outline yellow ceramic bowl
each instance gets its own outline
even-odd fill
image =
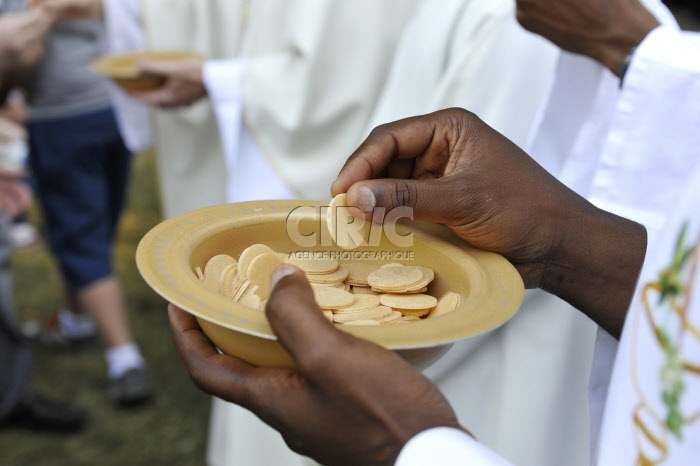
[[[216,346],[224,352],[260,366],[294,367],[292,359],[275,337],[263,312],[245,307],[205,288],[196,276],[195,267],[203,267],[216,254],[228,254],[237,258],[246,247],[260,242],[279,252],[322,251],[345,253],[347,259],[369,260],[378,264],[393,262],[425,266],[435,270],[435,280],[430,284],[428,294],[438,297],[449,290],[462,295],[462,304],[454,311],[443,316],[403,324],[365,327],[341,326],[342,330],[395,351],[416,367],[425,368],[441,357],[454,342],[487,332],[501,325],[514,315],[522,302],[524,291],[522,280],[512,265],[500,255],[475,249],[462,242],[443,226],[419,224],[401,226],[400,234],[413,233],[413,246],[397,247],[383,235],[378,246],[366,246],[353,251],[345,251],[334,246],[301,247],[290,238],[287,228],[291,212],[299,213],[299,205],[312,212],[328,204],[321,201],[266,201],[219,205],[196,210],[166,220],[144,236],[137,249],[136,260],[140,272],[148,284],[164,298],[196,316],[203,330]],[[299,231],[305,235],[316,233],[319,240],[327,233],[325,222],[305,216],[299,219]],[[347,254],[361,255],[347,258]]]
[[[183,51],[141,51],[102,57],[93,61],[91,65],[92,69],[97,72],[111,78],[116,84],[129,91],[141,91],[157,89],[165,83],[165,79],[161,76],[141,73],[136,66],[140,60],[147,60],[169,61],[187,59],[201,59],[200,55],[191,52]]]

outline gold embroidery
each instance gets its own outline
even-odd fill
[[[682,352],[684,339],[691,338],[700,343],[700,330],[689,318],[688,314],[693,293],[693,285],[698,267],[700,238],[691,246],[686,246],[688,225],[686,221],[679,234],[671,264],[660,272],[657,280],[644,285],[642,289],[642,300],[644,312],[635,314],[633,324],[631,363],[632,380],[639,403],[635,408],[633,418],[638,455],[636,465],[641,466],[655,466],[666,460],[669,454],[670,436],[683,443],[683,428],[700,419],[700,411],[685,416],[681,410],[681,402],[685,393],[687,377],[700,375],[700,363],[684,359]],[[654,405],[644,391],[638,371],[639,341],[640,326],[642,321],[648,324],[664,356],[663,365],[658,373],[662,391],[651,396],[660,396],[664,409],[654,409]]]

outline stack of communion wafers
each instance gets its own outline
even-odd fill
[[[456,309],[461,301],[461,296],[451,291],[438,299],[425,293],[435,276],[433,270],[425,267],[396,264],[377,265],[365,262],[339,262],[334,259],[298,259],[274,251],[265,245],[257,244],[244,250],[238,260],[224,254],[211,257],[203,270],[196,268],[197,275],[207,288],[251,308],[263,309],[270,294],[270,277],[275,268],[284,263],[295,265],[304,271],[313,288],[316,301],[328,319],[341,325],[377,325],[416,321],[422,318],[438,316]]]
[[[195,270],[198,276],[207,288],[237,302],[253,308],[264,308],[264,303],[269,297],[270,291],[270,277],[275,268],[283,264],[285,255],[277,253],[267,246],[260,244],[255,244],[242,252],[238,260],[228,255],[222,254],[212,257],[207,263],[203,271],[198,266]]]

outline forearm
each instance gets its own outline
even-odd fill
[[[35,3],[38,8],[43,9],[46,13],[52,15],[56,21],[68,21],[88,19],[101,17],[104,11],[103,9],[102,0],[39,0]]]
[[[638,0],[559,0],[555,3],[548,0],[516,0],[518,21],[527,29],[548,39],[564,50],[588,56],[600,62],[615,74],[619,74],[621,64],[625,56],[644,39],[649,32],[659,25],[658,19]]]
[[[565,300],[584,313],[613,336],[619,337],[646,253],[647,239],[646,229],[637,223],[592,207],[589,211],[566,220],[566,232],[560,239],[558,248],[553,255],[551,261],[542,281],[541,288]]]
[[[0,17],[0,66],[2,73],[9,73],[30,68],[39,58],[43,50],[43,41],[46,33],[53,23],[53,17],[41,10],[36,9],[29,11],[9,14]]]

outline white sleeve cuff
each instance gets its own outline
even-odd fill
[[[203,80],[216,115],[228,173],[233,173],[237,170],[239,159],[238,155],[243,127],[243,100],[242,81],[246,62],[244,58],[222,60],[208,60],[203,67]],[[230,199],[232,186],[229,182],[228,195]]]
[[[445,427],[437,427],[422,432],[412,438],[403,448],[394,466],[431,466],[435,465],[448,466],[512,466],[509,462],[478,442],[466,433],[457,429]]]
[[[203,71],[203,77],[204,83],[211,101],[216,105],[232,103],[240,104],[242,100],[242,84],[246,61],[243,57],[234,59],[214,60],[209,60],[204,64]]]
[[[645,71],[650,68],[654,69],[663,68],[667,70],[678,70],[682,72],[698,73],[700,69],[700,59],[697,52],[700,48],[700,35],[684,32],[673,26],[658,26],[647,35],[637,48],[634,54],[625,78],[625,83],[629,75],[640,74],[639,78],[643,79]]]
[[[106,33],[106,45],[109,53],[120,53],[143,49],[145,45],[145,36],[143,30],[139,0],[102,0]],[[151,111],[149,106],[132,98],[121,89],[114,85],[110,85],[112,93],[113,105],[121,134],[129,151],[138,152],[152,146],[151,121]]]

